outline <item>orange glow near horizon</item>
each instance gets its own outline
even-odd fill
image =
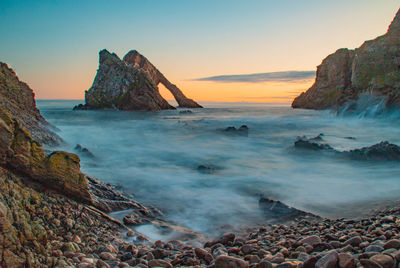
[[[228,82],[197,81],[189,80],[173,81],[183,92],[187,97],[199,101],[232,102],[246,102],[269,103],[291,103],[294,98],[311,87],[315,78],[290,82],[264,82],[256,83],[236,82],[232,83]],[[83,75],[73,77],[62,77],[54,75],[52,77],[64,82],[58,85],[57,90],[50,88],[40,87],[40,81],[46,80],[46,77],[37,76],[30,78],[19,75],[21,80],[27,82],[36,94],[36,99],[76,99],[80,100],[84,99],[84,91],[90,88],[93,77],[89,79]],[[167,100],[174,100],[173,96],[162,84],[158,84],[160,94]]]
[[[248,102],[271,103],[289,103],[302,92],[306,91],[313,83],[315,79],[308,79],[294,82],[274,82],[252,83],[233,83],[219,82],[197,81],[180,81],[177,85],[184,93],[188,97],[198,101],[236,102]],[[163,85],[159,85],[160,94],[167,100],[172,100],[174,99],[172,95]]]

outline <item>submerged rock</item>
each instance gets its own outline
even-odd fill
[[[87,157],[94,158],[95,156],[90,150],[86,148],[81,146],[80,144],[77,144],[74,149],[76,152],[80,153],[85,156]]]
[[[201,108],[201,106],[194,101],[186,97],[178,87],[170,82],[162,73],[143,56],[134,50],[130,51],[122,60],[114,53],[110,53],[105,49],[99,52],[99,68],[91,88],[85,92],[85,105],[74,106],[74,110],[99,109],[138,110],[143,110],[154,111],[166,109],[175,109],[160,94],[157,85],[161,83],[173,94],[180,107],[191,108]]]
[[[203,165],[199,165],[197,168],[197,170],[201,173],[207,174],[211,174],[215,173],[215,168],[208,166]]]
[[[400,147],[394,144],[392,144],[386,141],[384,141],[377,144],[367,147],[362,148],[343,152],[348,155],[352,158],[360,160],[379,160],[396,161],[400,161]]]
[[[321,134],[316,137],[308,139],[308,138],[304,136],[302,137],[298,137],[296,141],[294,143],[295,148],[299,148],[303,149],[312,150],[319,151],[317,150],[335,151],[330,145],[323,143],[319,142],[323,140]]]
[[[184,111],[179,111],[179,114],[192,114],[194,113],[190,110],[182,110]]]
[[[344,49],[340,49],[323,60],[322,64],[318,66],[314,85],[307,91],[294,99],[291,107],[295,108],[318,109],[337,108],[342,106],[347,102],[357,99],[360,95],[365,94],[383,95],[387,97],[386,106],[400,106],[400,20],[400,9],[388,29],[386,34],[373,40],[367,41],[360,47],[354,50]]]
[[[335,149],[328,144],[322,142],[321,133],[319,136],[312,138],[302,137],[298,137],[294,143],[294,147],[301,149],[317,151],[323,151],[332,152],[339,156],[346,157],[351,159],[360,160],[388,161],[400,161],[400,147],[394,144],[389,143],[388,141],[384,141],[374,145],[357,149],[350,150],[346,151],[339,151]]]
[[[280,222],[294,219],[298,217],[310,216],[312,217],[319,218],[319,217],[307,212],[305,212],[289,206],[279,201],[264,197],[259,198],[259,206],[263,213],[266,218],[270,220],[275,220]]]
[[[226,127],[224,130],[225,132],[246,135],[248,134],[249,128],[245,125],[243,125],[238,128],[237,128],[233,126]]]

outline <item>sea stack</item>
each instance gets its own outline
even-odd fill
[[[400,9],[388,29],[386,34],[373,40],[367,41],[360,47],[354,50],[344,49],[340,49],[323,60],[322,64],[317,67],[316,78],[314,85],[304,93],[294,99],[292,106],[294,108],[317,109],[339,108],[347,102],[357,100],[361,94],[368,94],[386,97],[386,106],[400,106]]]
[[[134,50],[128,52],[122,60],[114,53],[111,53],[104,49],[99,52],[99,68],[91,88],[85,92],[85,104],[76,106],[74,109],[107,109],[130,110],[140,110],[155,111],[167,109],[176,109],[172,106],[159,94],[158,84],[161,83],[173,94],[180,107],[189,108],[203,108],[198,104],[185,96],[179,88],[168,80],[148,59]]]

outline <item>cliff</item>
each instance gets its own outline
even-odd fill
[[[50,125],[43,117],[37,109],[33,91],[26,83],[19,81],[19,80],[15,72],[4,63],[0,62],[0,105],[6,109],[16,118],[21,122],[21,124],[31,132],[32,136],[36,141],[49,145],[57,145],[63,141],[59,136],[49,129]]]
[[[387,107],[394,106],[400,106],[400,9],[388,29],[386,34],[373,40],[367,41],[361,46],[354,50],[344,49],[340,49],[323,60],[322,64],[317,67],[316,78],[314,85],[304,93],[294,99],[291,107],[296,108],[317,109],[338,108],[348,101],[354,101],[362,94],[372,94],[386,97],[386,103]]]
[[[106,49],[99,52],[99,68],[91,88],[85,92],[85,105],[76,106],[74,109],[105,109],[109,108],[123,110],[145,110],[154,111],[166,109],[174,109],[160,94],[157,86],[160,82],[168,88],[176,99],[180,107],[193,108],[198,108],[202,107],[192,100],[187,98],[176,86],[169,82],[162,73],[143,56],[135,51],[130,51],[122,60],[114,53],[109,53]]]

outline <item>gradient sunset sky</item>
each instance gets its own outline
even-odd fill
[[[241,0],[192,0],[92,1],[33,1],[1,0],[0,5],[0,59],[14,69],[22,81],[27,82],[35,92],[38,99],[84,99],[84,93],[92,84],[98,65],[98,51],[104,48],[123,57],[129,50],[135,49],[148,58],[168,78],[182,89],[186,95],[200,101],[290,102],[299,92],[304,91],[313,83],[314,77],[290,81],[235,82],[217,81],[196,81],[200,78],[223,75],[262,73],[282,71],[313,71],[327,55],[342,47],[354,48],[360,46],[364,40],[372,39],[385,33],[400,5],[399,0],[337,0],[333,1],[303,0]],[[169,97],[161,87],[162,94]]]

